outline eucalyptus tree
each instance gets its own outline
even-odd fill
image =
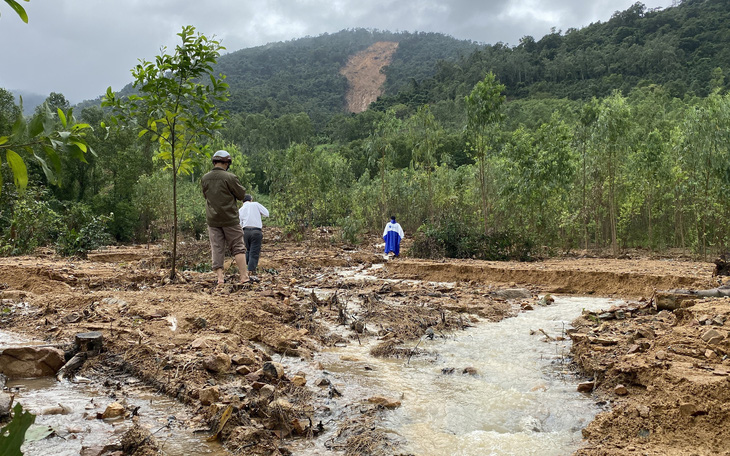
[[[727,206],[727,195],[720,192],[725,187],[723,183],[725,175],[730,167],[730,98],[715,92],[689,111],[683,126],[683,135],[680,146],[686,155],[690,157],[688,173],[688,184],[694,196],[693,207],[699,251],[704,259],[707,255],[709,231],[722,230],[718,226],[727,225],[720,217],[723,206]],[[713,219],[720,223],[712,223]]]
[[[429,220],[433,221],[434,216],[433,212],[434,190],[433,192],[432,174],[438,163],[437,150],[442,132],[442,130],[430,110],[429,105],[424,105],[419,107],[415,115],[410,118],[408,123],[409,127],[408,134],[413,145],[412,160],[413,168],[425,170],[427,176],[428,198],[427,209]]]
[[[508,216],[522,221],[519,227],[523,234],[533,233],[541,241],[549,244],[557,240],[557,233],[562,223],[561,217],[569,211],[568,202],[576,168],[576,157],[572,148],[573,134],[569,126],[555,113],[549,122],[542,124],[534,133],[522,127],[513,132],[511,139],[504,149],[503,157],[508,184],[504,187],[509,197],[505,202],[505,212]],[[514,211],[514,207],[519,207],[520,211]]]
[[[668,208],[662,202],[667,200],[671,190],[671,166],[669,149],[671,129],[673,125],[670,112],[672,100],[661,86],[651,85],[634,90],[631,95],[633,132],[630,138],[631,144],[627,170],[628,178],[631,185],[622,206],[619,223],[628,236],[646,238],[649,247],[654,248],[660,240],[656,228],[657,222]],[[628,232],[630,225],[642,227]]]
[[[157,157],[172,174],[173,239],[171,277],[176,278],[177,237],[178,233],[177,200],[177,178],[179,174],[190,174],[196,160],[210,155],[201,145],[204,139],[223,127],[225,116],[217,109],[216,102],[226,101],[228,94],[228,84],[224,83],[225,75],[213,75],[213,67],[224,48],[217,40],[208,38],[200,33],[196,34],[194,26],[184,26],[178,35],[182,40],[171,55],[164,46],[154,62],[143,60],[131,71],[135,79],[133,85],[138,93],[122,99],[109,88],[101,105],[111,107],[115,113],[114,122],[131,125],[139,131],[139,136],[147,136],[158,145]]]
[[[488,234],[490,209],[488,199],[488,192],[490,173],[489,164],[493,149],[493,137],[496,131],[496,127],[502,119],[501,109],[506,97],[502,93],[506,87],[502,84],[497,82],[494,73],[489,72],[484,79],[476,84],[470,94],[465,99],[467,114],[467,130],[471,139],[471,151],[478,164],[478,174],[485,234]]]
[[[394,154],[393,139],[400,129],[402,122],[397,118],[395,110],[391,108],[387,110],[385,114],[375,125],[375,129],[368,137],[365,142],[365,147],[368,154],[368,165],[378,164],[381,185],[380,194],[381,219],[385,219],[387,215],[387,211],[386,173],[388,166],[388,158]]]
[[[579,119],[574,136],[580,155],[581,176],[580,180],[581,194],[581,207],[584,249],[588,250],[588,228],[590,217],[590,212],[588,206],[588,183],[589,163],[588,165],[589,153],[590,135],[598,116],[598,100],[594,97],[581,108]]]
[[[597,164],[605,170],[605,182],[608,192],[608,210],[611,238],[611,245],[614,255],[619,254],[618,235],[618,195],[619,187],[622,183],[621,178],[622,167],[629,150],[629,133],[631,128],[630,115],[630,107],[626,99],[616,90],[612,95],[602,100],[600,104],[598,116],[595,123],[594,138],[598,147]]]

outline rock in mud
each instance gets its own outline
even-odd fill
[[[463,369],[462,374],[466,374],[474,376],[477,375],[477,371],[476,368],[470,366]]]
[[[696,416],[703,413],[696,404],[692,403],[681,403],[679,409],[681,414],[685,416]]]
[[[362,334],[365,330],[365,323],[360,320],[356,320],[351,323],[350,328],[356,332],[360,334]]]
[[[582,382],[578,384],[577,389],[578,392],[584,392],[589,393],[593,391],[595,384],[596,383],[592,381],[588,381],[586,382]]]
[[[96,354],[100,353],[103,347],[103,337],[102,332],[94,331],[92,332],[88,332],[76,334],[75,339],[75,347],[77,351],[86,352],[90,354]]]
[[[5,417],[9,416],[12,405],[13,399],[11,395],[0,391],[0,420]]]
[[[259,397],[262,399],[268,399],[273,398],[274,395],[276,390],[274,386],[272,385],[263,385],[259,390]]]
[[[65,363],[63,350],[49,347],[15,347],[3,349],[0,353],[0,372],[9,378],[29,378],[50,376],[54,376],[56,373]]]
[[[721,332],[715,329],[710,329],[704,333],[701,337],[703,341],[707,342],[708,344],[713,345],[720,343],[726,337]]]
[[[71,408],[61,404],[54,406],[46,407],[41,410],[40,415],[66,415],[71,413]]]
[[[149,430],[136,423],[132,428],[131,428],[122,436],[121,443],[123,454],[128,455],[150,456],[153,455],[161,454],[156,441]]]
[[[373,396],[368,399],[368,402],[388,409],[393,409],[397,408],[401,406],[401,402],[396,400],[380,396]]]
[[[210,405],[213,403],[217,402],[220,397],[220,390],[216,387],[205,388],[200,390],[198,395],[199,401],[204,405]]]
[[[243,348],[242,353],[240,353],[232,356],[231,359],[234,364],[239,365],[252,365],[256,363],[256,359],[255,355],[252,350],[244,349]]]
[[[627,388],[623,385],[622,384],[618,384],[614,389],[614,393],[619,396],[625,396],[629,393]]]
[[[106,408],[102,415],[102,418],[105,419],[118,418],[116,417],[124,416],[125,412],[125,408],[121,404],[117,402],[113,402]]]
[[[295,434],[300,435],[305,435],[309,427],[309,423],[308,422],[301,419],[294,419],[290,424]]]
[[[306,385],[306,377],[303,375],[295,375],[292,379],[292,384],[299,387],[302,387]]]
[[[507,288],[509,289],[498,290],[493,292],[493,296],[503,299],[507,300],[518,299],[528,299],[532,297],[532,293],[528,290],[524,288]]]
[[[62,318],[62,322],[67,324],[72,323],[76,323],[82,320],[83,319],[83,315],[79,313],[75,312],[73,312],[67,315],[66,315]]]
[[[231,358],[227,354],[223,353],[218,353],[213,355],[209,356],[204,359],[203,364],[204,368],[211,372],[215,373],[219,373],[228,371],[231,367]]]
[[[279,409],[286,412],[291,410],[293,408],[292,404],[285,398],[281,397],[271,402],[270,406],[273,408]]]
[[[245,376],[251,373],[250,367],[243,365],[236,367],[236,372],[237,374]]]
[[[264,363],[262,368],[264,376],[270,379],[274,379],[276,380],[281,379],[284,375],[284,368],[282,364],[275,362],[271,361]]]

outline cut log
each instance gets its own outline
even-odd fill
[[[78,369],[83,365],[87,358],[87,352],[80,352],[74,356],[63,366],[59,370],[56,376],[57,380],[60,381],[66,376],[69,375]]]
[[[664,292],[658,292],[656,295],[656,302],[657,310],[675,310],[682,307],[689,307],[695,304],[693,301],[699,298],[712,297],[726,297],[730,296],[730,286],[722,286],[717,288],[702,290],[672,290]]]
[[[88,355],[95,355],[101,352],[103,345],[103,336],[101,332],[93,331],[92,332],[80,333],[75,336],[75,349],[79,352],[87,352]]]

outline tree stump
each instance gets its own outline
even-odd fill
[[[101,352],[103,345],[103,336],[101,332],[94,331],[92,332],[80,333],[75,336],[75,348],[77,352],[86,352],[90,355],[95,355]]]

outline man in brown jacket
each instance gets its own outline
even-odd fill
[[[230,154],[224,150],[219,150],[212,156],[213,169],[202,177],[201,182],[203,194],[206,200],[206,217],[212,253],[212,269],[216,272],[218,284],[224,283],[224,274],[223,267],[226,246],[230,249],[240,272],[240,282],[245,283],[249,282],[245,256],[245,248],[243,240],[243,231],[239,223],[237,200],[243,201],[245,192],[236,175],[227,171],[232,161]]]

